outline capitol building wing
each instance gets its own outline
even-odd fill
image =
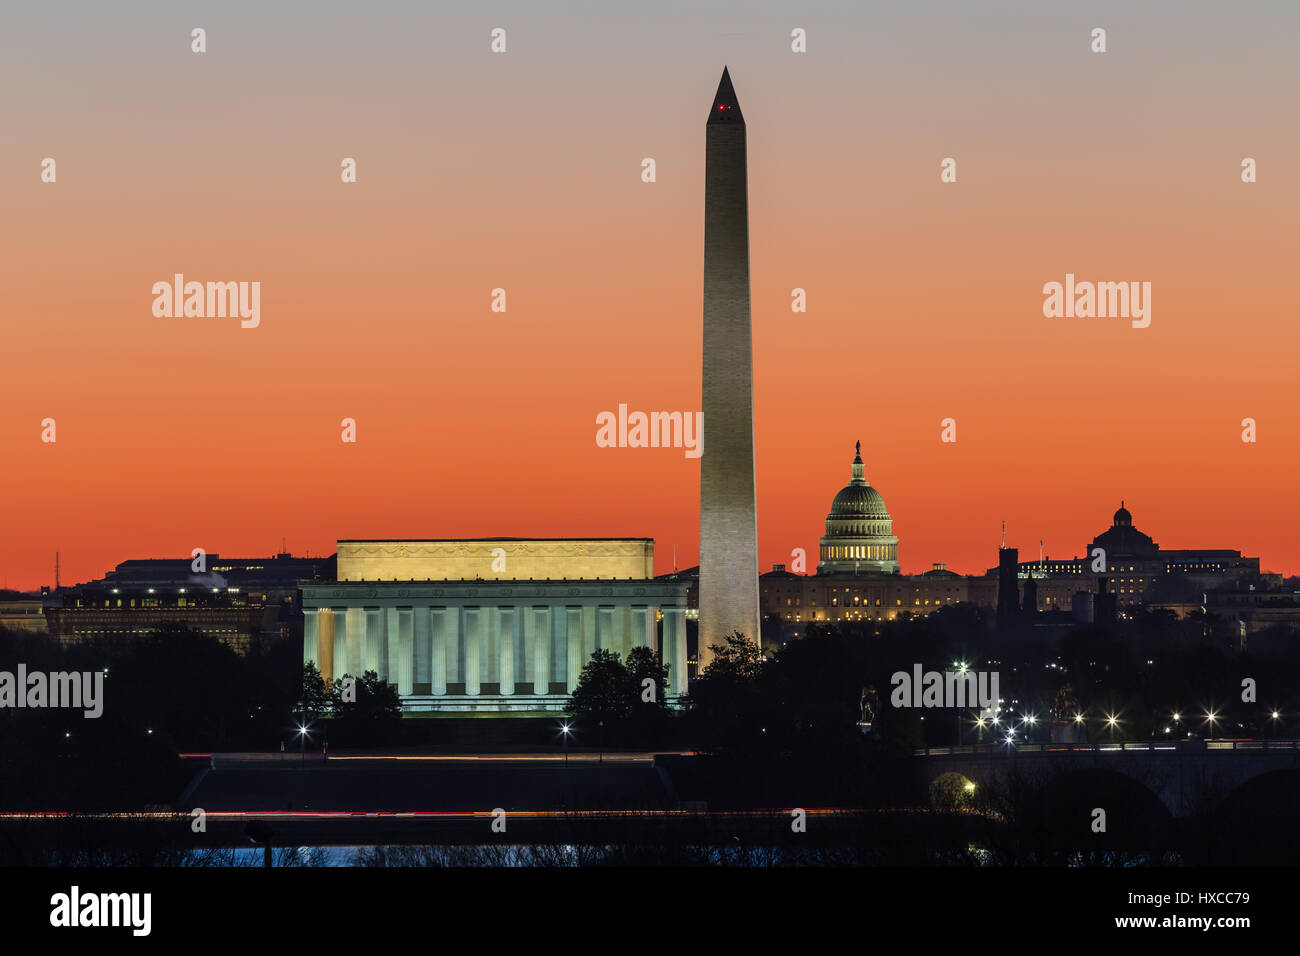
[[[624,659],[634,646],[657,650],[669,671],[669,700],[686,692],[686,585],[653,580],[653,541],[649,539],[478,539],[470,540],[339,540],[337,582],[303,582],[304,661],[314,663],[326,681],[371,671],[396,686],[404,712],[563,712],[585,663],[596,649],[617,651]]]

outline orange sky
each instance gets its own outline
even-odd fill
[[[591,21],[569,35],[523,7],[512,13],[511,53],[488,55],[485,23],[456,24],[467,40],[440,44],[389,21],[359,26],[334,9],[297,41],[293,21],[215,22],[207,55],[188,53],[188,23],[107,24],[93,37],[36,21],[0,77],[18,95],[0,150],[0,320],[5,348],[0,388],[0,583],[24,589],[51,582],[57,549],[65,582],[92,579],[127,557],[186,556],[194,546],[229,555],[332,552],[337,537],[526,535],[654,536],[659,570],[697,562],[699,464],[676,449],[598,449],[597,412],[699,409],[704,120],[725,58],[749,125],[760,565],[815,551],[831,496],[848,480],[855,439],[894,517],[904,571],[993,566],[1001,521],[1024,554],[1077,555],[1125,498],[1136,525],[1166,547],[1237,547],[1273,571],[1300,572],[1300,515],[1294,505],[1298,440],[1295,233],[1300,186],[1293,172],[1296,62],[1263,26],[1199,11],[1174,29],[1108,5],[1112,53],[1089,54],[1087,22],[1040,17],[973,35],[959,10],[943,35],[896,13],[882,25],[810,20],[810,54],[789,54],[783,17],[756,15],[750,35],[718,14],[674,47],[672,24]],[[1042,285],[1070,271],[1080,279],[1152,282],[1153,324],[1142,331],[1119,319],[1044,319]],[[261,327],[241,330],[237,319],[155,319],[150,286],[178,272],[197,280],[261,282]],[[1240,182],[1241,157],[1259,160],[1259,183]],[[957,158],[958,183],[938,182],[942,157]],[[339,182],[342,157],[358,159],[358,183]],[[43,156],[57,159],[58,183],[39,182]],[[793,287],[808,290],[808,314],[790,313]],[[340,442],[342,418],[357,419],[359,443]],[[942,418],[957,419],[958,442],[939,442]],[[489,311],[492,288],[507,289],[508,312]],[[658,182],[639,181],[644,156],[657,159]],[[57,419],[57,443],[39,441],[44,417]],[[1239,440],[1246,416],[1258,421],[1258,443]]]

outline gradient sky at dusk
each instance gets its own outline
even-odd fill
[[[94,578],[128,557],[186,556],[194,546],[231,556],[332,551],[338,537],[653,536],[659,571],[697,562],[699,463],[676,449],[600,449],[594,441],[599,411],[699,409],[705,117],[725,62],[748,122],[760,562],[765,568],[804,547],[812,569],[830,498],[848,480],[855,439],[893,515],[905,572],[941,561],[964,573],[994,566],[1001,520],[1024,555],[1076,556],[1125,499],[1137,526],[1166,547],[1240,548],[1270,570],[1299,573],[1296,224],[1300,219],[1300,7],[1206,3],[917,4],[501,3],[447,11],[439,4],[38,4],[0,12],[0,316],[5,358],[0,383],[0,586],[52,584],[54,551],[61,551],[64,583]],[[178,271],[190,279],[261,281],[262,325],[249,331],[230,319],[155,319],[151,286]],[[1042,286],[1070,272],[1082,279],[1152,282],[1153,324],[1142,331],[1119,319],[1044,319]],[[507,29],[509,53],[489,54],[489,31]],[[357,158],[358,184],[338,181],[343,156]],[[940,184],[939,161],[957,158],[958,183]],[[940,444],[940,419],[957,419],[958,443]],[[1094,26],[1108,29],[1108,54],[1088,50]],[[808,54],[789,52],[792,28],[808,30]],[[40,183],[42,157],[58,160],[58,183]],[[208,53],[190,53],[192,27],[207,29]],[[1244,156],[1259,161],[1258,183],[1239,181]],[[508,313],[489,312],[492,288],[507,289]],[[359,443],[340,442],[342,418],[357,419]],[[793,287],[807,289],[809,312],[790,313]],[[656,158],[658,182],[640,182],[642,157]],[[1258,444],[1239,440],[1246,416],[1258,420]],[[57,444],[39,441],[44,417],[57,419]]]

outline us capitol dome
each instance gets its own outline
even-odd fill
[[[856,455],[851,467],[851,481],[835,495],[826,522],[826,533],[820,540],[819,574],[878,572],[892,574],[899,573],[898,552],[898,538],[892,534],[892,521],[881,494],[865,480],[859,440],[856,446]]]

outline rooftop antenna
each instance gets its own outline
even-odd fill
[[[1040,547],[1040,554],[1039,558],[1040,558],[1039,562],[1041,567],[1043,560],[1043,547],[1044,543],[1041,538],[1039,543]]]
[[[55,586],[56,592],[60,587],[60,555],[58,551],[56,551],[55,578]]]
[[[1003,519],[1002,522],[1001,539],[1001,543],[1000,547],[1004,550],[1006,546],[1005,541],[1006,526],[1005,519]]]
[[[676,546],[674,542],[673,549],[673,573],[676,574],[678,569],[677,564]]]

